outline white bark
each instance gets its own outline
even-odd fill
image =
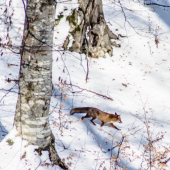
[[[15,124],[21,136],[31,144],[35,144],[43,148],[51,143],[52,137],[50,128],[49,123],[49,112],[50,100],[52,93],[52,56],[53,34],[53,30],[55,22],[55,9],[56,3],[52,0],[28,0],[27,2],[24,34],[23,38],[21,54],[22,59],[21,60],[20,74],[19,87],[19,93],[16,112],[14,125]]]
[[[55,139],[51,131],[49,123],[49,117],[50,101],[52,93],[52,57],[53,35],[53,30],[55,23],[55,16],[56,2],[53,0],[27,0],[26,15],[24,32],[22,44],[21,57],[20,73],[19,86],[19,92],[16,111],[14,124],[17,128],[21,137],[29,142],[29,144],[38,145],[40,150],[48,150],[49,152],[50,159],[54,164],[59,166],[64,169],[68,169],[59,157],[55,148]]]

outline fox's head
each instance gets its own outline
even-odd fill
[[[121,115],[118,115],[115,111],[115,115],[117,115],[117,121],[120,123],[122,123],[120,116]]]

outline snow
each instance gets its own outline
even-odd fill
[[[166,161],[169,157],[170,145],[169,146],[170,134],[169,130],[170,128],[170,97],[169,93],[170,87],[170,47],[169,43],[170,35],[170,18],[169,20],[170,9],[165,7],[157,6],[144,6],[142,1],[138,2],[137,0],[121,1],[123,8],[123,12],[119,2],[112,3],[110,0],[103,0],[104,15],[109,27],[114,33],[123,35],[127,37],[120,38],[121,48],[117,48],[113,47],[113,58],[106,54],[106,58],[98,58],[100,59],[89,58],[89,73],[88,82],[85,81],[87,69],[87,61],[84,54],[73,53],[66,51],[59,51],[69,32],[69,25],[65,18],[71,13],[71,10],[78,7],[75,1],[64,3],[58,3],[57,7],[56,18],[63,10],[67,8],[63,13],[64,16],[57,27],[55,27],[53,62],[53,75],[54,93],[51,99],[50,121],[52,130],[56,140],[56,148],[60,157],[68,165],[70,169],[92,170],[97,169],[114,169],[117,156],[121,159],[117,160],[120,167],[126,167],[131,170],[140,169],[145,169],[147,166],[149,155],[147,148],[149,139],[158,141],[153,143],[152,158],[156,155],[159,156],[161,151],[167,151],[166,159],[162,159],[154,164],[158,168],[158,163]],[[61,169],[57,166],[53,166],[49,159],[47,151],[43,151],[40,157],[35,150],[38,146],[29,145],[17,135],[17,131],[13,125],[17,97],[18,87],[13,80],[18,78],[19,70],[20,56],[9,51],[3,49],[3,54],[0,58],[0,147],[0,170],[17,169],[17,170],[24,169],[38,170],[47,169]],[[95,107],[112,114],[116,113],[121,114],[122,124],[116,123],[114,124],[122,130],[118,131],[107,125],[100,127],[100,121],[95,120],[96,126],[92,125],[89,119],[79,120],[85,114],[75,114],[71,117],[69,111],[75,107]],[[22,39],[22,34],[24,19],[22,2],[14,0],[10,9],[15,9],[13,18],[13,26],[10,32],[11,40],[16,44],[20,44]],[[166,0],[155,1],[155,3],[170,5],[170,1]],[[5,43],[5,38],[6,32],[1,30],[0,36]],[[170,169],[170,161],[162,169]],[[98,95],[96,93],[112,98],[113,101]],[[156,37],[159,39],[158,48],[154,41]],[[8,140],[14,141],[13,145],[9,145]],[[67,82],[67,86],[60,82]],[[116,147],[120,143],[120,150]],[[61,92],[63,95],[61,100],[60,96]],[[157,152],[153,152],[154,148]],[[73,86],[69,85],[72,82]]]

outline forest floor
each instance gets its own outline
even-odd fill
[[[127,170],[146,169],[149,167],[152,169],[170,169],[170,103],[170,17],[170,9],[166,7],[155,5],[147,6],[137,0],[122,1],[118,1],[103,0],[103,8],[107,24],[114,34],[127,36],[116,42],[121,44],[121,48],[117,48],[113,47],[113,55],[111,58],[107,53],[105,58],[100,58],[96,59],[92,58],[88,58],[89,70],[88,82],[86,82],[87,64],[86,55],[65,51],[60,51],[69,31],[69,24],[66,18],[77,5],[75,2],[57,3],[56,17],[62,13],[63,17],[55,28],[53,60],[53,78],[54,92],[51,99],[50,120],[51,128],[54,134],[56,141],[56,148],[61,159],[68,165],[70,170],[91,170],[121,169],[129,168]],[[40,156],[34,151],[36,146],[26,146],[27,142],[16,136],[17,132],[13,124],[17,99],[18,87],[14,79],[18,79],[20,60],[20,56],[6,49],[0,57],[0,170],[17,169],[44,170],[61,169],[50,162],[47,151]],[[70,110],[75,107],[94,107],[109,113],[115,113],[120,114],[123,123],[114,123],[120,130],[116,130],[108,125],[100,126],[101,122],[95,119],[96,127],[87,119],[81,120],[80,118],[85,114],[78,114],[70,115]],[[19,0],[14,4],[13,28],[9,35],[14,38],[16,45],[21,43],[24,20],[22,2]],[[159,0],[159,4],[170,5],[170,1],[166,0]],[[1,30],[1,36],[6,35]]]

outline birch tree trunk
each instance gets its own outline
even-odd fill
[[[120,47],[121,45],[111,40],[114,39],[118,40],[119,38],[120,37],[111,32],[105,21],[103,11],[102,0],[78,0],[79,6],[78,10],[75,9],[72,14],[72,15],[67,17],[68,22],[69,20],[70,30],[70,36],[68,36],[63,46],[65,50],[66,49],[69,41],[69,37],[72,35],[74,39],[72,46],[68,49],[71,51],[85,53],[90,57],[98,58],[99,57],[104,57],[105,53],[109,53],[110,57],[111,56],[113,55],[112,50],[112,46]]]
[[[21,137],[29,142],[29,144],[38,145],[40,149],[45,149],[49,150],[50,154],[50,158],[53,163],[65,168],[65,165],[61,161],[55,149],[55,145],[54,144],[55,140],[50,128],[49,121],[49,115],[50,101],[52,93],[52,57],[53,35],[53,31],[55,19],[55,14],[56,4],[54,0],[27,0],[27,1],[24,32],[22,44],[21,57],[20,73],[19,84],[19,92],[16,111],[15,117],[14,124],[17,128]]]

